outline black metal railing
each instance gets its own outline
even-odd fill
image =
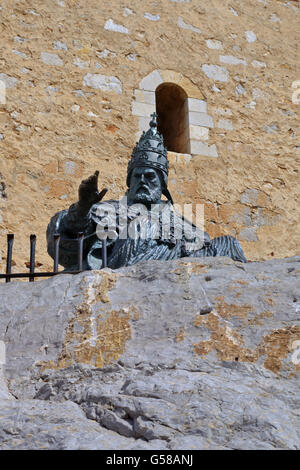
[[[52,272],[35,272],[35,263],[36,235],[30,235],[30,253],[29,272],[23,273],[11,273],[12,263],[12,254],[13,250],[14,234],[8,234],[7,239],[6,274],[0,274],[0,279],[5,279],[6,282],[10,282],[13,278],[28,278],[30,282],[34,282],[34,279],[40,277],[50,277],[59,274],[77,274],[83,271],[83,254],[84,232],[78,232],[76,242],[77,240],[77,263],[78,269],[74,271],[58,271],[59,259],[59,252],[60,236],[57,232],[53,237],[54,243],[54,263]],[[107,241],[104,237],[102,241],[102,268],[107,267]]]

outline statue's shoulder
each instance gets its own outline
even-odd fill
[[[54,227],[57,230],[60,223],[64,216],[68,213],[68,209],[64,209],[55,213],[51,218],[49,222],[48,227],[50,229]]]
[[[61,210],[54,214],[51,218],[48,224],[46,232],[46,236],[48,243],[52,244],[53,240],[53,236],[54,234],[59,232],[62,224],[62,221],[64,217],[68,212],[68,210]]]

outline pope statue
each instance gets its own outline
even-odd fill
[[[156,115],[154,112],[148,131],[142,135],[134,150],[128,165],[127,178],[128,191],[120,201],[115,200],[101,201],[103,194],[98,192],[98,170],[87,179],[82,181],[79,187],[79,200],[67,209],[59,212],[52,217],[47,229],[48,254],[54,258],[54,244],[53,237],[56,232],[60,235],[59,263],[69,271],[76,270],[77,262],[77,233],[84,232],[83,259],[83,269],[100,269],[102,265],[102,241],[106,237],[107,249],[107,264],[109,268],[115,269],[148,260],[169,260],[184,257],[227,256],[237,261],[247,262],[239,242],[233,236],[221,236],[210,240],[209,235],[191,222],[176,209],[167,187],[168,169],[167,150],[157,129]]]

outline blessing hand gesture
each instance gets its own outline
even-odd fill
[[[95,171],[95,173],[82,181],[79,187],[78,193],[79,195],[79,205],[84,208],[89,209],[94,204],[101,201],[104,196],[108,190],[105,187],[99,194],[98,189],[98,181],[99,171]]]

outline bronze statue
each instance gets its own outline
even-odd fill
[[[213,239],[206,233],[198,228],[175,210],[172,198],[167,188],[168,170],[167,150],[164,145],[163,138],[157,130],[156,113],[153,113],[149,131],[144,132],[133,151],[132,157],[128,165],[127,178],[128,191],[121,201],[111,200],[100,202],[106,191],[98,192],[98,170],[87,179],[83,180],[79,187],[79,200],[68,209],[57,213],[50,221],[47,230],[48,253],[54,258],[53,234],[58,232],[61,237],[59,263],[69,270],[76,270],[77,256],[77,244],[76,240],[78,232],[84,232],[84,258],[83,269],[101,269],[101,251],[103,238],[107,238],[107,257],[108,267],[114,269],[147,260],[166,260],[184,257],[227,256],[238,261],[247,262],[239,242],[233,236],[223,236]],[[167,200],[161,200],[163,194]]]

